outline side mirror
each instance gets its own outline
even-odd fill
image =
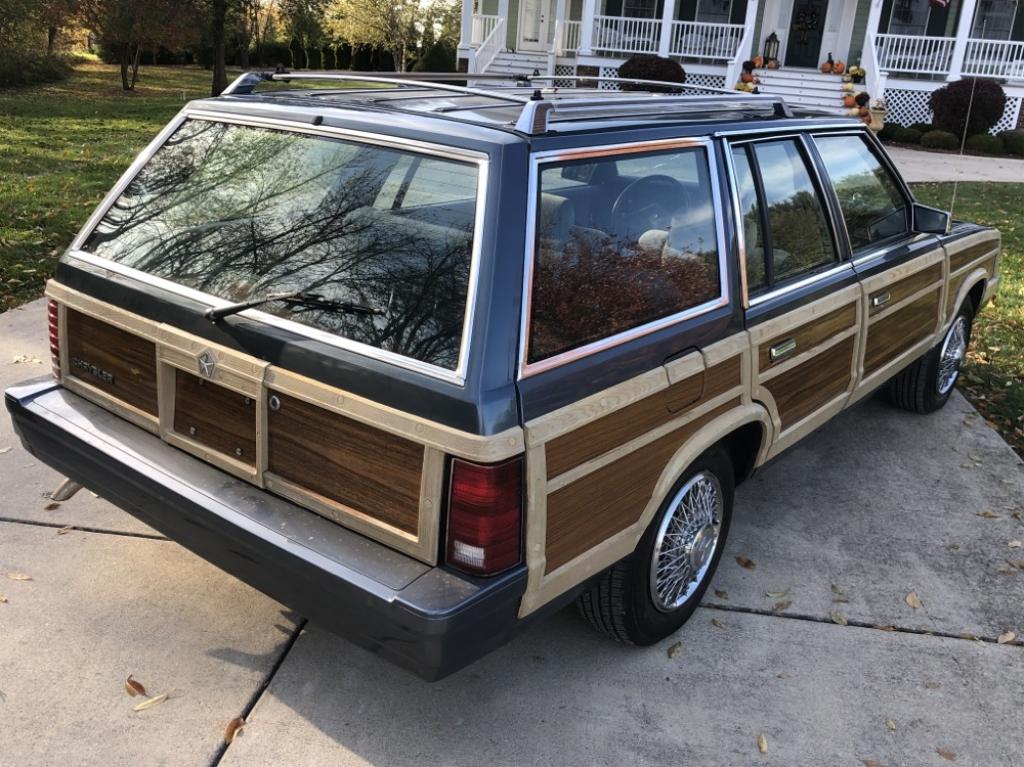
[[[915,202],[912,207],[912,228],[914,232],[940,234],[948,234],[950,230],[951,216],[949,212]]]

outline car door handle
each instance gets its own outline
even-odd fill
[[[883,306],[889,302],[891,298],[891,293],[887,291],[872,296],[871,301],[871,308],[877,308]]]
[[[794,353],[797,347],[797,343],[795,338],[791,338],[769,347],[769,357],[771,362],[775,362]]]

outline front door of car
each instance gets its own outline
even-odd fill
[[[834,205],[823,187],[813,152],[806,138],[797,135],[733,142],[728,152],[737,206],[748,297],[746,319],[751,344],[753,397],[768,409],[776,429],[770,455],[776,454],[843,409],[856,383],[856,366],[861,320],[861,291],[842,239],[836,234]]]
[[[853,264],[862,285],[862,313],[864,317],[864,338],[858,361],[858,384],[851,402],[868,394],[928,349],[941,322],[946,274],[945,254],[938,239],[933,235],[914,233],[911,226],[911,202],[909,194],[874,141],[863,131],[842,134],[821,134],[813,136],[813,143],[829,178],[851,248]]]

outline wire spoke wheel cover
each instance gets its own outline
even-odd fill
[[[936,380],[936,391],[941,396],[946,395],[953,387],[959,375],[961,366],[966,355],[968,327],[966,317],[959,315],[947,333],[942,345],[939,357],[938,372]]]
[[[723,493],[720,482],[712,472],[702,471],[686,482],[673,499],[661,523],[655,542],[650,571],[650,589],[653,602],[658,611],[669,612],[683,605],[696,591],[707,575],[719,544],[724,505]]]

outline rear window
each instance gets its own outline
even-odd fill
[[[308,292],[323,297],[320,302],[277,301],[260,306],[262,312],[449,370],[458,368],[471,266],[479,172],[478,164],[352,141],[209,121],[189,120],[176,130],[136,176],[85,241],[84,250],[163,279],[233,302],[256,299],[271,293]]]

